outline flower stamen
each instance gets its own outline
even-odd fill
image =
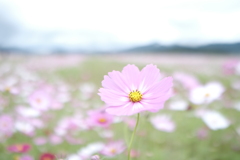
[[[130,91],[129,98],[132,102],[139,102],[142,98],[142,94],[138,91],[132,91],[131,93]]]
[[[104,118],[100,118],[99,120],[98,118],[98,122],[101,123],[106,123],[108,121]]]

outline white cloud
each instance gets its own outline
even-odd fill
[[[87,0],[89,1],[78,0],[1,0],[15,12],[15,17],[19,17],[19,20],[26,29],[42,31],[62,31],[66,32],[70,30],[72,32],[77,31],[98,32],[105,33],[112,36],[116,41],[128,44],[148,43],[156,41],[165,44],[171,44],[175,43],[182,44],[200,44],[212,42],[232,42],[240,40],[240,25],[237,21],[240,16],[240,0],[150,0],[121,0],[117,1],[107,0]]]

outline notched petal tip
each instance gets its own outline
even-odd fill
[[[139,70],[137,66],[133,64],[129,64],[123,68],[122,71],[123,73],[124,70],[135,69]]]

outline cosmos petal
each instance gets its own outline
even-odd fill
[[[155,66],[157,65],[150,64],[148,65],[141,70],[141,73],[139,79],[140,77],[140,82],[138,87],[140,91],[144,93],[147,90],[151,87],[156,83],[160,81],[161,76],[160,74],[160,70]]]
[[[130,65],[125,66],[122,71],[122,73],[125,78],[127,83],[130,88],[131,91],[136,90],[138,86],[139,80],[140,71],[139,71],[138,67],[134,66],[136,65],[132,65],[128,64]]]
[[[121,72],[117,71],[113,71],[108,73],[110,78],[113,80],[116,85],[119,85],[117,86],[126,93],[130,93],[130,88],[128,84],[127,83],[126,79],[122,74]]]

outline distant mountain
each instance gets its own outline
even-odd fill
[[[228,43],[230,44],[225,43],[221,43],[211,44],[193,47],[191,46],[183,46],[177,45],[167,46],[161,45],[158,43],[153,43],[146,45],[138,46],[123,50],[120,52],[192,52],[199,52],[224,53],[240,53],[240,42],[238,43]]]
[[[220,53],[225,54],[234,53],[240,53],[240,43],[218,43],[199,46],[190,46],[172,45],[168,46],[162,45],[158,43],[152,43],[133,47],[133,44],[127,44],[123,42],[119,41],[112,35],[99,32],[89,32],[85,31],[79,32],[62,32],[58,31],[52,32],[40,32],[26,31],[22,31],[15,35],[5,40],[4,42],[0,43],[0,53],[11,53],[34,54],[47,54],[56,53],[60,54],[77,53],[111,53],[134,52],[173,52],[196,53]]]

